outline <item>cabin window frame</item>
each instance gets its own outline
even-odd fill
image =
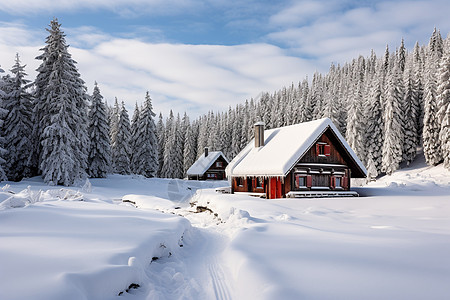
[[[244,179],[241,177],[235,177],[236,181],[236,186],[241,187],[245,186],[244,185]]]
[[[215,164],[215,167],[219,168],[223,167],[223,162],[219,161],[218,160]]]
[[[294,190],[303,190],[308,188],[308,176],[311,176],[307,174],[302,172],[294,172],[293,180],[293,184]],[[302,179],[303,183],[303,185],[300,185],[300,179]]]
[[[316,145],[316,156],[322,157],[326,157],[331,155],[331,148],[329,144],[325,142],[317,142]]]
[[[207,178],[208,179],[217,179],[218,177],[216,173],[208,173],[206,174]]]
[[[255,177],[255,188],[258,189],[264,189],[264,180],[260,177]]]

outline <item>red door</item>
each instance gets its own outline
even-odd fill
[[[270,182],[269,189],[270,187],[269,194],[269,199],[274,199],[283,197],[282,196],[281,186],[281,182],[279,179],[275,178],[270,178]]]

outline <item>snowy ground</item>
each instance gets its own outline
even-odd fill
[[[96,179],[79,188],[48,187],[38,177],[18,183],[0,183],[0,299],[448,299],[450,292],[450,174],[440,166],[431,168],[420,163],[363,187],[354,188],[365,197],[354,198],[265,200],[243,195],[216,194],[214,187],[223,186],[226,182],[212,183],[112,175],[107,179]],[[206,208],[212,212],[195,213]]]

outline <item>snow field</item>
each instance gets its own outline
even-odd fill
[[[133,205],[119,201],[125,193],[132,191],[143,194],[153,190],[155,194],[163,197],[152,196],[151,202],[160,207],[170,208],[177,204],[167,199],[176,198],[180,201],[190,193],[183,181],[157,179],[149,180],[139,177],[113,175],[106,179],[91,180],[91,184],[86,184],[77,189],[45,186],[40,179],[36,178],[18,183],[10,183],[2,186],[0,192],[0,299],[110,299],[122,292],[123,296],[134,294],[144,295],[148,292],[150,299],[155,299],[159,289],[160,299],[172,299],[173,294],[166,294],[170,286],[178,286],[183,280],[184,269],[172,272],[167,268],[162,269],[154,266],[162,265],[159,261],[166,261],[182,266],[180,256],[185,242],[196,238],[189,239],[193,229],[187,219],[173,214],[165,214],[158,210],[142,208],[136,209]],[[188,291],[192,290],[190,299],[198,299],[197,295],[203,291],[188,278],[184,284],[185,288],[178,291],[178,295],[189,295]],[[140,285],[139,289],[126,291],[132,283]]]
[[[38,178],[0,186],[0,299],[113,299],[121,293],[120,299],[415,299],[447,299],[450,291],[450,173],[440,166],[429,168],[420,163],[362,187],[356,182],[351,183],[363,197],[355,198],[285,199],[266,200],[244,195],[218,194],[214,188],[224,186],[227,182],[200,182],[113,175],[105,179],[96,179],[74,188],[49,187]],[[136,290],[130,284],[139,284]]]
[[[234,285],[235,299],[446,299],[450,293],[450,195],[449,172],[440,167],[410,168],[356,190],[365,197],[328,199],[290,199],[264,200],[244,195],[220,195],[211,190],[203,190],[192,199],[199,205],[209,207],[224,223],[219,226],[232,237],[226,252],[226,265],[230,268]]]

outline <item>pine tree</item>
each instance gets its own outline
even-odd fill
[[[436,76],[437,70],[438,54],[432,51],[428,51],[428,56],[426,61],[425,72],[426,72],[425,76],[424,97],[425,101],[424,105],[423,134],[423,144],[425,159],[429,165],[438,165],[442,160],[441,145],[439,137],[440,127],[438,116],[439,109],[437,106],[437,83]],[[432,44],[430,40],[430,50]]]
[[[35,128],[35,137],[39,142],[39,147],[35,147],[39,154],[40,162],[39,166],[45,181],[55,184],[71,185],[86,176],[89,142],[87,134],[87,99],[86,88],[75,65],[76,63],[68,52],[64,34],[60,29],[60,25],[55,18],[51,23],[48,30],[50,34],[46,41],[47,45],[42,49],[44,53],[36,58],[43,61],[38,70],[38,75],[36,81]]]
[[[160,113],[156,129],[158,141],[158,166],[157,177],[163,177],[162,175],[162,171],[164,164],[164,156],[165,136],[165,127],[163,119],[162,113]]]
[[[5,88],[4,83],[4,81],[2,77],[0,77],[0,182],[6,180],[7,180],[6,174],[4,170],[4,166],[6,162],[3,157],[6,155],[6,150],[3,148],[4,146],[3,126],[4,120],[5,117],[8,112],[7,110],[3,108],[3,99],[5,95],[4,88]],[[4,73],[4,70],[0,68],[0,73]]]
[[[378,69],[378,73],[374,76],[370,82],[369,97],[366,105],[364,114],[366,118],[365,135],[366,133],[368,160],[367,166],[369,169],[370,161],[372,159],[373,166],[376,170],[376,173],[372,169],[372,174],[375,174],[375,178],[381,171],[382,159],[383,133],[383,119],[381,103],[382,91],[381,80],[380,75],[382,71],[382,64]]]
[[[450,35],[446,40],[444,48],[444,52],[440,63],[438,80],[437,99],[439,111],[438,112],[438,118],[440,126],[440,132],[439,136],[441,145],[441,150],[444,161],[444,166],[448,169],[450,169]]]
[[[96,81],[93,92],[91,107],[89,113],[89,122],[88,133],[90,141],[90,146],[88,158],[88,175],[93,178],[105,178],[110,169],[111,161],[111,147],[109,134],[110,128],[108,121],[108,116],[105,105],[103,102],[103,97],[100,92],[100,91]]]
[[[4,145],[6,151],[5,160],[5,171],[9,180],[16,181],[20,181],[23,177],[27,177],[31,176],[31,171],[29,165],[29,158],[32,151],[32,147],[31,136],[33,125],[31,121],[32,109],[32,95],[27,91],[30,86],[30,80],[25,79],[26,74],[24,70],[25,66],[20,64],[19,56],[17,53],[15,63],[11,71],[13,76],[8,78],[5,88],[6,93],[3,102],[3,108],[9,112],[6,115],[2,130],[4,138]]]
[[[137,103],[136,101],[134,112],[131,121],[131,134],[130,143],[131,155],[130,160],[131,164],[130,168],[132,173],[137,174],[138,174],[137,168],[138,169],[139,168],[138,153],[138,149],[137,149],[140,137],[139,135],[140,133],[139,129],[140,123],[139,125],[140,113],[139,108]]]
[[[382,151],[383,155],[382,164],[382,170],[389,175],[399,168],[400,163],[402,159],[403,144],[404,140],[403,123],[402,100],[403,100],[401,74],[398,65],[395,65],[393,69],[388,73],[387,78],[388,79],[386,89],[386,101],[384,115],[384,134],[385,134]]]
[[[129,117],[123,101],[120,110],[117,132],[112,145],[112,165],[113,163],[115,173],[121,174],[123,175],[131,173],[130,164],[130,153],[131,155],[130,143],[131,133]]]
[[[173,156],[173,164],[174,168],[172,178],[183,178],[183,151],[182,147],[184,142],[184,137],[182,136],[180,115],[178,114],[177,113],[177,117],[174,130],[174,144],[172,158]]]
[[[158,158],[158,142],[156,130],[156,126],[153,119],[156,115],[153,111],[153,109],[149,93],[147,90],[144,103],[137,122],[137,135],[133,151],[134,151],[132,164],[135,168],[136,173],[148,177],[154,177],[157,175],[159,159]]]
[[[415,89],[413,74],[413,67],[412,60],[409,60],[404,73],[404,97],[403,101],[404,121],[404,133],[403,156],[403,160],[409,165],[414,159],[416,157],[417,147],[419,143],[419,136],[418,129],[419,131],[417,120],[418,120],[420,111],[418,95]]]
[[[173,171],[175,168],[174,166],[173,149],[175,145],[175,137],[176,125],[174,119],[173,112],[174,111],[170,110],[169,117],[166,122],[165,131],[165,141],[163,149],[163,166],[161,172],[161,178],[173,178]]]
[[[355,63],[353,73],[353,83],[352,92],[350,93],[348,113],[347,118],[346,139],[350,146],[360,158],[363,161],[365,161],[365,149],[364,122],[362,106],[363,96],[363,79],[364,65],[362,60],[359,60],[358,63]]]
[[[186,176],[186,172],[194,163],[196,159],[195,144],[195,139],[193,129],[190,125],[186,131],[185,139],[184,144],[185,145],[183,155],[184,176]]]

